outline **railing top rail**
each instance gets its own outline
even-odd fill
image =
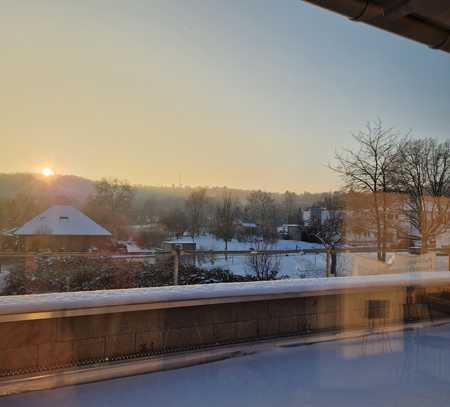
[[[69,256],[92,257],[124,258],[143,257],[153,257],[159,255],[165,255],[173,253],[173,251],[163,250],[158,250],[153,253],[149,254],[138,253],[140,254],[102,253],[70,252],[30,252],[26,253],[14,252],[0,252],[0,258],[4,257],[13,258],[23,258],[39,256],[46,257],[64,257]],[[245,256],[259,254],[279,255],[288,254],[305,254],[310,253],[315,254],[327,252],[327,248],[318,247],[316,248],[279,249],[265,250],[205,250],[201,249],[197,250],[187,250],[183,249],[179,252],[184,255],[221,255],[236,256],[243,255]],[[377,247],[340,247],[335,249],[337,253],[364,253],[377,251]],[[400,252],[408,252],[408,249],[394,249],[391,251]],[[430,251],[446,251],[442,249],[430,249]]]

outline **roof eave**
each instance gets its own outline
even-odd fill
[[[421,19],[413,14],[396,16],[395,18],[386,14],[386,10],[382,7],[369,1],[355,0],[305,0],[305,1],[345,16],[349,18],[353,21],[363,22],[376,27],[426,45],[434,49],[438,49],[445,52],[450,52],[450,31],[426,19]]]

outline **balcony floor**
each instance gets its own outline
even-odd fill
[[[275,347],[269,351],[222,361],[180,369],[44,391],[27,393],[0,398],[0,406],[81,406],[85,407],[116,406],[224,406],[351,406],[450,406],[450,324],[438,326],[355,339],[318,343],[306,346],[286,347]]]

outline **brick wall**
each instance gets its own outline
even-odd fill
[[[371,291],[354,289],[333,294],[283,299],[276,298],[254,301],[227,303],[118,313],[17,321],[0,323],[0,376],[12,371],[28,371],[61,367],[139,353],[156,353],[192,347],[258,339],[294,334],[305,334],[350,329],[358,329],[413,320],[430,319],[430,312],[424,301],[426,292],[441,292],[443,287],[414,289],[396,288]],[[370,320],[369,301],[372,307],[383,306],[383,313],[371,312],[379,318]]]

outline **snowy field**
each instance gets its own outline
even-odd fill
[[[291,278],[325,277],[325,264],[326,260],[324,254],[305,254],[293,254],[278,256],[280,263],[280,269],[279,276],[283,276]],[[221,255],[213,257],[207,256],[199,260],[198,266],[209,268],[214,268],[216,267],[226,269],[238,275],[244,275],[248,273],[247,256],[225,256]],[[298,250],[324,248],[321,244],[292,240],[279,240],[269,247],[274,250]],[[199,237],[195,238],[198,250],[215,250],[220,251],[224,250],[224,242],[216,239],[210,235],[204,235]],[[233,239],[228,245],[228,250],[249,250],[256,247],[254,242],[243,242]],[[192,239],[186,237],[177,241],[192,242]]]
[[[322,248],[323,246],[319,244],[293,240],[279,240],[270,247],[275,250],[301,249]],[[225,249],[224,241],[215,239],[212,235],[202,235],[195,238],[194,241],[197,245],[197,250],[215,250],[220,251]],[[235,239],[234,239],[228,243],[228,250],[249,250],[255,247],[255,242],[241,242]],[[189,237],[184,237],[177,240],[172,240],[175,242],[187,242],[191,243],[193,240]]]
[[[397,407],[450,406],[450,325],[445,325],[370,337],[319,343],[307,346],[289,347],[274,347],[264,352],[222,361],[175,370],[25,394],[0,398],[0,407],[23,406],[32,407],[55,406],[111,407],[128,406],[171,406],[196,407],[208,406],[265,407],[271,406],[296,407],[301,406],[324,407]]]
[[[279,277],[296,278],[303,278],[326,277],[326,255],[323,253],[301,253],[297,254],[278,255],[280,266]],[[248,257],[244,256],[229,256],[220,255],[215,257],[207,256],[199,259],[197,264],[202,267],[207,268],[219,268],[226,269],[238,275],[245,275],[249,273],[248,261]],[[337,257],[337,272],[338,276],[347,276],[352,275],[353,257],[363,255],[375,259],[376,253],[360,253],[356,254],[346,253],[340,253]],[[291,240],[279,240],[271,246],[271,249],[277,250],[299,250],[323,248],[322,245],[308,242]],[[224,250],[224,242],[209,235],[205,235],[194,239],[198,250]],[[241,242],[234,240],[228,244],[228,250],[249,250],[256,245],[251,242]],[[448,257],[437,256],[436,261],[436,271],[444,271],[448,270]],[[393,260],[396,255],[395,253],[387,253],[388,261]],[[177,241],[192,242],[192,239],[186,237]]]

